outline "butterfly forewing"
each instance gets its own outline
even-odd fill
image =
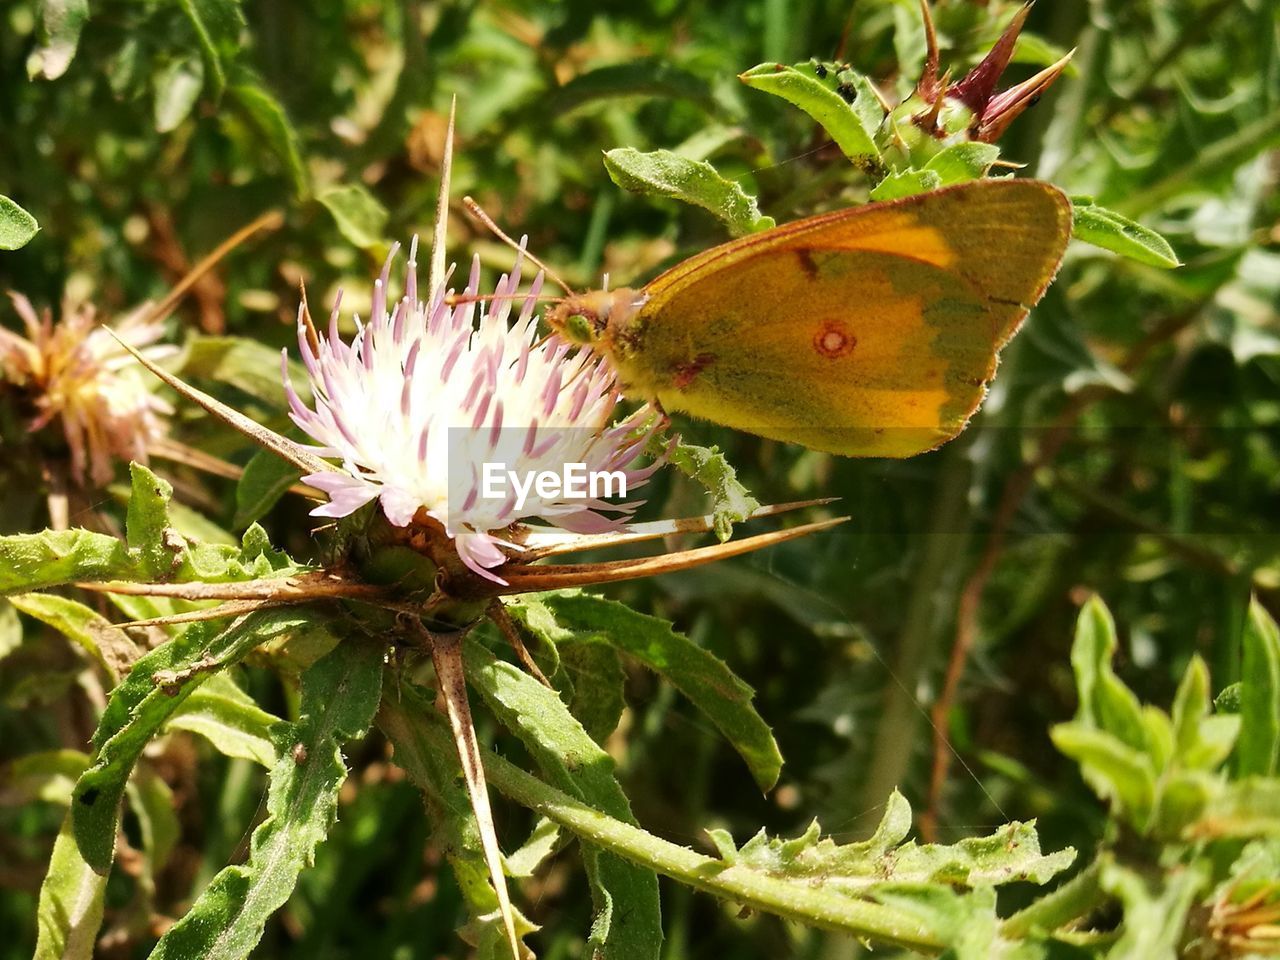
[[[845,455],[906,457],[935,447],[958,434],[982,399],[1000,351],[1054,276],[1070,233],[1070,205],[1056,188],[1034,181],[988,180],[889,203],[870,205],[815,217],[723,245],[682,263],[644,288],[649,299],[613,350],[624,381],[632,388],[658,398],[669,411],[682,411],[755,434]]]

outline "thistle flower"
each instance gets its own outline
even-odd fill
[[[103,487],[113,478],[115,458],[147,463],[147,448],[166,433],[165,417],[173,408],[155,395],[124,347],[97,323],[94,306],[63,300],[61,321],[55,323],[48,308],[39,316],[26,296],[10,292],[12,301],[26,328],[27,339],[0,326],[0,377],[28,392],[37,413],[27,427],[32,433],[59,419],[70,452],[72,477],[84,484],[87,475],[92,484]],[[115,325],[118,336],[153,361],[174,353],[175,347],[154,345],[164,330],[151,305],[145,303]]]
[[[328,495],[330,501],[312,511],[313,515],[342,518],[377,497],[388,520],[400,528],[429,517],[444,526],[465,566],[482,577],[504,584],[490,569],[510,559],[503,548],[518,549],[502,532],[518,520],[537,517],[577,534],[614,530],[638,505],[529,490],[523,502],[512,489],[502,498],[486,494],[486,464],[496,463],[520,476],[563,471],[567,464],[580,464],[590,473],[620,473],[628,492],[644,483],[660,463],[635,467],[654,428],[644,429],[654,412],[646,406],[616,424],[611,422],[619,396],[612,369],[592,352],[579,350],[554,335],[539,340],[534,309],[543,280],[540,273],[527,294],[518,293],[523,252],[489,297],[479,296],[480,264],[475,258],[465,291],[456,297],[441,285],[422,300],[417,289],[416,237],[410,250],[403,297],[393,305],[387,300],[390,270],[399,246],[394,247],[373,290],[371,316],[347,345],[337,331],[341,302],[335,303],[326,336],[317,334],[304,307],[299,310],[298,342],[314,395],[314,410],[304,405],[284,372],[292,420],[320,445],[313,452],[342,460],[343,472],[313,473],[303,479]],[[508,328],[508,318],[518,303],[518,319]]]

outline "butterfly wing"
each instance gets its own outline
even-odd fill
[[[1056,273],[1070,235],[1071,205],[1058,189],[1037,181],[984,180],[904,199],[821,215],[725,244],[684,262],[646,286],[647,302],[609,344],[623,381],[630,389],[658,398],[668,411],[683,411],[733,428],[842,455],[905,457],[933,448],[958,435],[983,399],[1001,347],[1009,340]]]

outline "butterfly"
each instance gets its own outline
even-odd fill
[[[623,393],[656,402],[668,413],[681,412],[753,434],[840,455],[903,458],[933,449],[958,435],[982,402],[1000,354],[1057,273],[1071,232],[1071,202],[1053,185],[1032,180],[978,180],[894,201],[873,203],[810,217],[731,241],[687,259],[642,287],[569,295],[547,311],[547,321],[560,335],[605,354],[615,367]]]

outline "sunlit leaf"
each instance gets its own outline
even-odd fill
[[[1240,731],[1237,766],[1240,776],[1259,774],[1273,776],[1280,772],[1280,632],[1267,610],[1255,598],[1250,605],[1242,643],[1240,707]]]
[[[0,195],[0,250],[15,250],[26,245],[41,228],[33,216],[7,196]]]
[[[1179,266],[1180,262],[1175,252],[1165,239],[1154,231],[1113,211],[1097,205],[1088,197],[1073,197],[1073,234],[1075,238],[1147,265],[1167,269]]]
[[[669,151],[663,150],[646,153],[630,148],[619,148],[605,152],[604,163],[610,176],[616,184],[634,193],[679,200],[706,209],[724,223],[732,236],[741,236],[774,226],[774,220],[759,213],[755,198],[748,195],[738,183],[723,178],[708,162],[691,160]]]
[[[266,818],[254,831],[246,864],[227,867],[217,875],[184,916],[163,935],[150,956],[154,959],[198,957],[216,960],[247,957],[261,938],[266,920],[288,899],[302,870],[312,861],[316,847],[324,840],[336,816],[338,793],[348,773],[340,751],[345,742],[363,735],[373,718],[380,700],[383,650],[379,645],[352,638],[310,669],[303,679],[300,719],[283,730],[277,739],[279,758],[271,772]]]
[[[521,596],[508,606],[512,614],[535,633],[555,643],[563,639],[607,644],[632,657],[664,677],[710,719],[744,759],[760,787],[767,790],[777,782],[782,760],[772,733],[751,704],[753,691],[720,660],[675,631],[666,621],[635,612],[623,604],[590,595],[571,593],[552,593],[535,596]]]
[[[389,214],[385,207],[360,183],[330,187],[318,193],[316,199],[328,209],[343,236],[357,247],[368,250],[382,247],[385,243],[384,236]]]
[[[166,724],[166,729],[180,729],[205,737],[222,755],[247,759],[270,769],[277,760],[272,728],[281,722],[280,718],[263,710],[224,672],[212,677],[189,696]]]
[[[37,915],[38,940],[34,956],[35,960],[90,960],[94,957],[98,932],[103,918],[107,877],[93,870],[82,857],[73,833],[72,814],[67,812],[54,845],[47,873],[41,887]]]

